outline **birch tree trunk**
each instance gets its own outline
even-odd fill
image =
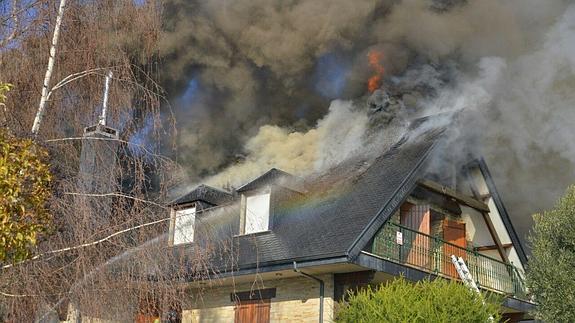
[[[32,134],[36,137],[38,133],[40,125],[42,121],[45,111],[49,90],[49,86],[53,70],[55,60],[56,52],[62,20],[66,3],[66,0],[60,0],[59,8],[50,49],[50,53],[48,64],[43,83],[41,98],[35,119],[33,125],[32,130]]]

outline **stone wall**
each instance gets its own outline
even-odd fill
[[[283,279],[259,281],[253,284],[244,284],[233,286],[226,286],[207,289],[195,296],[195,292],[190,292],[190,299],[186,300],[182,313],[183,322],[187,323],[228,322],[234,322],[234,303],[231,302],[230,293],[248,291],[252,289],[276,288],[276,297],[271,299],[270,316],[270,322],[317,322],[319,318],[319,283],[306,277],[296,277]],[[333,297],[334,293],[333,282],[333,274],[318,276],[325,282],[324,305],[324,322],[332,322],[334,317],[334,306]]]

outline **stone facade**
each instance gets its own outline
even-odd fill
[[[234,286],[225,286],[207,289],[198,296],[189,296],[193,300],[183,306],[182,317],[184,323],[234,322],[234,304],[230,298],[230,293],[235,292],[249,291],[253,289],[276,288],[276,297],[271,299],[270,316],[270,322],[317,322],[319,318],[319,283],[306,277],[295,277],[283,279],[261,281],[254,280],[255,284],[242,284]],[[333,299],[334,293],[333,274],[317,276],[325,282],[324,301],[324,322],[333,322],[334,316],[334,303]]]

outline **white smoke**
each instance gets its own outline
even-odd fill
[[[575,182],[575,88],[575,4],[571,4],[546,33],[542,42],[538,43],[534,50],[509,60],[502,76],[493,91],[494,101],[492,109],[483,113],[484,128],[483,139],[486,158],[493,164],[492,168],[509,204],[513,206],[512,215],[530,220],[530,215],[550,207],[563,192],[568,185]],[[518,221],[520,232],[526,232],[530,226],[530,221]]]
[[[451,123],[455,113],[463,112],[463,118],[452,130],[454,144],[460,145],[457,150],[463,154],[471,150],[483,154],[491,165],[491,169],[507,203],[519,232],[526,234],[531,226],[531,215],[550,207],[569,185],[575,182],[575,51],[575,4],[569,6],[543,36],[541,42],[533,42],[533,50],[517,56],[480,58],[476,71],[460,72],[455,87],[443,89],[433,101],[425,103],[423,113],[427,115],[447,113],[443,118],[439,118],[432,126]],[[464,147],[477,144],[481,147]]]
[[[368,117],[365,111],[357,109],[351,101],[334,100],[330,105],[328,114],[317,123],[316,127],[304,132],[298,132],[276,126],[268,125],[261,127],[256,135],[247,141],[245,148],[248,154],[245,161],[227,168],[213,177],[207,179],[205,183],[218,186],[231,185],[236,187],[260,175],[271,168],[275,167],[296,175],[305,175],[328,168],[348,158],[355,152],[361,149],[368,124]]]

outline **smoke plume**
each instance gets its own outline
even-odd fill
[[[525,233],[530,225],[530,214],[548,207],[574,179],[575,146],[570,139],[575,118],[575,4],[562,0],[403,0],[374,1],[316,0],[282,1],[244,0],[230,2],[221,0],[200,1],[166,0],[163,45],[164,83],[177,106],[179,162],[188,168],[191,182],[204,178],[215,185],[238,184],[274,166],[299,175],[327,168],[351,155],[369,151],[370,145],[402,131],[401,114],[424,115],[463,111],[463,119],[458,121],[453,142],[483,154],[487,159],[520,232]],[[368,79],[381,74],[380,88],[369,94]],[[377,52],[377,72],[368,56]]]
[[[291,132],[281,127],[265,125],[261,127],[256,135],[248,140],[245,146],[247,153],[246,160],[227,168],[206,181],[210,184],[218,186],[231,185],[237,187],[242,184],[248,179],[257,177],[272,167],[276,167],[293,174],[306,175],[314,171],[334,166],[339,162],[346,159],[361,148],[368,125],[368,117],[364,110],[358,111],[350,101],[333,101],[325,118],[319,120],[316,127],[304,132]]]

